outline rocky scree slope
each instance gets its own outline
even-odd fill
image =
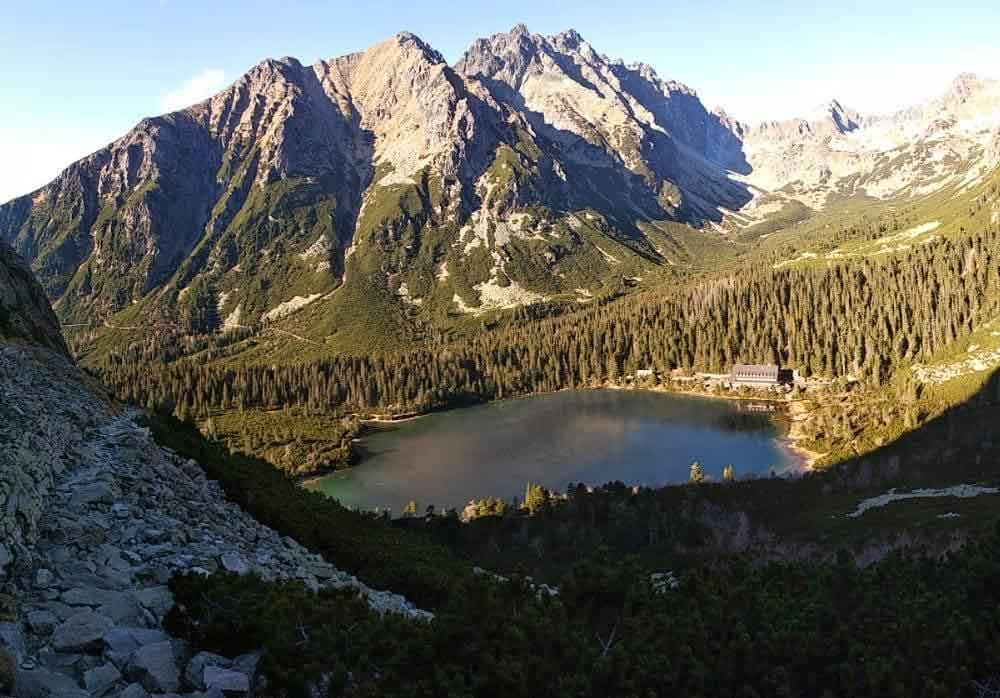
[[[297,578],[312,588],[353,586],[377,610],[429,618],[399,595],[371,590],[317,555],[259,523],[225,498],[217,482],[207,480],[200,466],[156,445],[131,411],[119,411],[90,386],[62,352],[33,343],[1,341],[0,346],[0,534],[0,649],[13,658],[16,668],[16,696],[41,697],[183,695],[248,695],[256,680],[256,657],[191,656],[185,644],[165,634],[161,623],[173,603],[166,581],[175,573],[226,570],[242,574],[254,571],[266,579]],[[39,307],[46,307],[36,288],[28,294]],[[20,317],[33,317],[32,305],[20,309]],[[10,270],[1,263],[0,280]]]
[[[415,35],[403,33],[361,52],[306,66],[291,58],[262,61],[222,93],[187,109],[143,121],[119,140],[69,167],[53,183],[0,207],[0,237],[29,259],[64,322],[101,324],[108,316],[131,309],[146,322],[199,331],[276,321],[310,304],[321,307],[322,331],[333,332],[362,304],[381,310],[399,325],[504,307],[551,296],[597,290],[612,279],[664,271],[682,252],[662,222],[719,220],[750,198],[744,185],[730,178],[728,168],[745,168],[736,139],[687,87],[660,79],[648,66],[629,67],[601,56],[574,32],[544,38],[518,26],[510,33],[479,41],[454,68]]]

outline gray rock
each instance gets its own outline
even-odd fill
[[[99,652],[103,646],[103,637],[113,626],[112,621],[106,617],[88,610],[79,612],[54,629],[52,640],[53,648],[61,652]]]
[[[143,616],[143,610],[134,597],[121,594],[119,597],[110,603],[100,606],[97,610],[97,612],[110,618],[115,624],[122,624],[124,623],[133,624],[139,621]]]
[[[71,606],[93,606],[114,605],[122,602],[126,596],[120,592],[94,588],[74,588],[63,593],[60,597],[61,601]]]
[[[82,485],[75,489],[71,501],[71,507],[84,506],[97,503],[112,504],[116,496],[108,482],[96,481]]]
[[[35,585],[37,588],[44,589],[50,587],[54,581],[54,576],[50,570],[43,568],[36,571],[35,578]]]
[[[187,682],[192,686],[200,690],[204,690],[206,686],[204,674],[207,667],[211,666],[225,668],[230,668],[233,664],[232,660],[219,655],[207,652],[198,652],[188,663],[185,669],[184,676]]]
[[[143,646],[136,650],[125,667],[125,676],[131,680],[140,682],[145,689],[154,693],[174,692],[178,690],[180,685],[180,672],[178,668],[178,659],[173,643],[168,640]]]
[[[161,544],[168,541],[170,537],[169,533],[161,529],[154,528],[150,528],[143,531],[142,536],[144,541],[151,544]]]
[[[237,553],[233,552],[228,552],[220,555],[220,562],[223,569],[227,571],[241,575],[249,573],[250,569],[243,557]]]
[[[44,604],[43,609],[51,612],[61,621],[66,620],[80,611],[81,609],[77,607],[71,607],[59,601],[51,600]]]
[[[173,607],[174,603],[172,594],[166,586],[158,586],[145,589],[135,592],[135,598],[143,607],[148,609],[154,613],[157,617],[162,617]]]
[[[117,682],[121,680],[122,676],[118,669],[110,664],[105,664],[96,668],[89,670],[84,673],[84,685],[89,692],[94,696],[103,696]]]
[[[54,629],[60,620],[55,614],[48,610],[42,609],[30,611],[25,615],[25,621],[30,631],[37,635],[46,636],[51,635]]]
[[[18,671],[16,678],[16,692],[17,698],[90,698],[90,694],[81,688],[78,683],[66,675],[41,668]]]
[[[161,631],[155,629],[137,628],[122,628],[118,627],[106,633],[103,639],[106,646],[106,657],[120,668],[124,668],[136,650],[143,646],[169,640],[168,636]]]
[[[117,698],[149,698],[149,694],[141,684],[137,683],[132,683],[118,694]]]
[[[204,671],[204,680],[206,687],[210,690],[214,688],[219,689],[227,694],[247,695],[250,690],[250,681],[248,676],[241,672],[214,666],[207,666]]]

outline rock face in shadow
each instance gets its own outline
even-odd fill
[[[59,323],[51,308],[43,290],[24,261],[6,245],[0,242],[0,343],[7,341],[18,341],[40,345],[69,356],[60,329]]]

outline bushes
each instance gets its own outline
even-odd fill
[[[303,545],[356,575],[372,586],[404,594],[417,604],[432,608],[444,602],[461,578],[470,574],[470,565],[462,563],[444,547],[434,544],[417,532],[401,530],[374,516],[350,510],[321,494],[304,490],[294,481],[263,460],[229,452],[220,445],[205,440],[195,427],[169,416],[155,415],[149,423],[156,441],[200,463],[210,478],[219,481],[229,499],[237,503],[264,524],[294,538]]]
[[[171,617],[171,629],[192,640],[200,648],[231,653],[262,645],[271,695],[304,695],[306,684],[332,671],[333,695],[422,697],[465,696],[508,698],[547,696],[900,696],[930,698],[974,695],[972,682],[997,676],[1000,640],[1000,528],[985,539],[942,561],[896,555],[863,571],[854,567],[846,554],[833,564],[774,563],[757,567],[737,559],[685,575],[678,589],[658,593],[631,562],[599,554],[581,562],[562,580],[560,596],[538,595],[517,577],[503,585],[486,578],[469,579],[430,624],[374,614],[345,592],[311,593],[298,583],[271,585],[250,577],[181,577],[171,582],[179,605]]]
[[[174,577],[169,583],[178,603],[165,619],[166,627],[173,635],[186,638],[200,648],[230,657],[260,649],[264,650],[261,668],[270,686],[282,695],[307,695],[308,686],[325,674],[329,676],[334,694],[345,687],[349,670],[356,687],[369,681],[373,673],[371,651],[385,649],[382,635],[386,633],[401,634],[414,629],[415,624],[397,616],[380,617],[371,612],[353,589],[328,590],[316,595],[299,582],[264,583],[259,578],[219,574],[206,579],[196,575]]]

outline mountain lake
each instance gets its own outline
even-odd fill
[[[597,486],[612,481],[651,486],[688,481],[691,463],[698,460],[709,479],[721,480],[724,465],[733,464],[736,478],[786,473],[802,468],[802,459],[790,450],[784,435],[787,430],[781,416],[749,411],[743,402],[638,390],[576,390],[495,402],[377,426],[360,440],[366,457],[359,465],[310,480],[303,485],[338,499],[345,505],[365,509],[386,509],[398,516],[409,501],[417,501],[421,512],[430,504],[461,509],[469,500],[495,496],[509,499],[521,496],[530,481],[562,493],[571,482]]]

